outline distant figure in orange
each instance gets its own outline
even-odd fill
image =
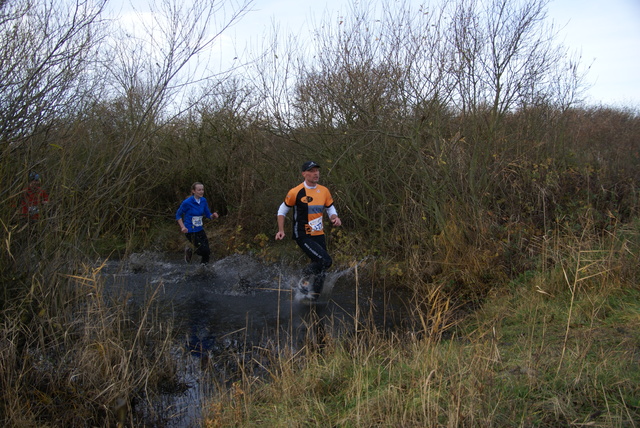
[[[28,188],[24,189],[20,203],[20,214],[23,219],[29,221],[40,219],[40,212],[42,204],[47,204],[49,200],[49,196],[45,190],[41,186],[41,176],[37,173],[33,172],[29,174],[29,183]]]

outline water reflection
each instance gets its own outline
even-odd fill
[[[240,366],[247,370],[247,362],[253,363],[252,368],[257,376],[268,364],[261,351],[267,350],[294,353],[306,346],[321,347],[327,337],[349,334],[363,318],[381,328],[392,327],[400,322],[404,307],[401,297],[390,293],[357,284],[351,269],[328,272],[322,296],[316,304],[304,304],[295,288],[301,273],[278,266],[266,266],[251,256],[234,255],[205,266],[187,264],[179,257],[155,253],[134,254],[126,261],[108,263],[103,271],[106,276],[107,290],[112,296],[126,296],[131,305],[144,306],[152,294],[158,305],[161,319],[172,320],[180,340],[177,344],[196,365],[185,365],[184,378],[191,388],[175,406],[182,409],[180,426],[184,426],[184,419],[196,419],[202,396],[208,394],[205,374],[217,376],[220,383],[232,383],[238,375]]]
[[[125,262],[110,262],[103,271],[106,275],[108,289],[114,293],[127,294],[135,304],[144,305],[154,287],[164,312],[163,316],[172,318],[180,332],[189,337],[190,346],[200,340],[206,349],[219,342],[223,336],[240,331],[251,341],[260,340],[266,338],[275,339],[277,334],[295,331],[312,323],[308,318],[313,315],[323,319],[331,318],[334,325],[344,324],[343,328],[354,324],[357,303],[361,312],[371,315],[378,324],[394,325],[402,304],[390,294],[367,287],[356,287],[351,270],[333,271],[328,273],[323,294],[318,303],[311,306],[302,303],[294,288],[300,273],[276,266],[266,266],[251,256],[235,255],[207,265],[187,265],[181,259],[157,253],[145,253],[135,255]]]

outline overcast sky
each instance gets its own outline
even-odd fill
[[[593,101],[608,104],[640,107],[640,0],[555,0],[550,3],[549,14],[558,24],[566,25],[562,32],[565,44],[582,52],[583,63],[592,65],[588,78],[594,85],[590,92]]]
[[[582,53],[582,61],[585,66],[592,65],[588,75],[588,80],[593,86],[588,93],[591,104],[601,103],[617,106],[622,105],[640,107],[640,0],[552,0],[549,5],[549,16],[561,29],[560,38],[571,50]],[[230,35],[254,35],[259,38],[266,30],[270,30],[273,21],[278,22],[282,30],[300,31],[300,27],[315,19],[319,20],[325,11],[335,14],[346,11],[349,0],[254,0],[252,12],[230,31]],[[422,2],[414,0],[415,5]]]
[[[548,9],[549,17],[560,30],[559,39],[574,52],[582,53],[582,66],[591,66],[587,79],[592,86],[587,95],[589,103],[640,108],[640,0],[551,0]],[[254,45],[272,30],[274,23],[278,25],[282,34],[291,32],[295,34],[304,33],[303,29],[318,21],[327,13],[336,16],[347,11],[351,0],[254,0],[251,11],[231,28],[226,31],[217,48],[227,51],[232,44],[239,49],[249,41]],[[429,0],[410,0],[411,4],[429,3]],[[147,2],[147,0],[131,0],[134,4]],[[113,0],[117,2],[128,0]]]

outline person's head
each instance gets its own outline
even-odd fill
[[[40,185],[40,176],[39,174],[35,172],[31,172],[29,175],[29,182],[30,186],[35,187]]]
[[[320,174],[320,165],[313,161],[308,161],[303,164],[301,168],[302,174],[305,180],[308,185],[314,185],[319,182]]]
[[[192,184],[191,191],[193,195],[199,198],[203,197],[204,193],[204,185],[200,182],[196,182]]]

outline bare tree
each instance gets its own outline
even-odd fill
[[[86,75],[90,63],[95,57],[95,50],[101,41],[102,27],[101,16],[106,0],[97,1],[77,0],[71,3],[61,0],[19,0],[12,2],[4,2],[0,8],[0,116],[0,149],[3,159],[7,158],[9,145],[19,145],[39,130],[44,131],[43,126],[76,108],[87,92]]]
[[[208,82],[228,78],[227,72],[208,69],[207,62],[215,42],[227,28],[248,12],[251,0],[236,3],[232,1],[210,2],[171,0],[152,0],[145,11],[134,9],[135,26],[115,28],[109,41],[109,48],[105,49],[101,61],[107,69],[106,90],[104,94],[96,94],[96,103],[99,107],[91,111],[93,125],[98,128],[91,143],[96,147],[108,145],[106,152],[98,154],[101,161],[88,172],[96,184],[94,197],[125,207],[117,213],[121,218],[138,217],[140,206],[126,201],[145,178],[149,168],[157,168],[147,161],[157,153],[157,139],[162,128],[194,105],[198,99],[189,98],[190,90],[197,85],[202,86]],[[101,225],[108,220],[101,216],[96,221]],[[101,132],[106,127],[112,132]]]
[[[179,114],[191,105],[181,104],[179,97],[186,99],[190,86],[212,77],[202,74],[203,70],[197,70],[199,56],[207,53],[221,33],[247,12],[251,0],[234,6],[229,14],[225,14],[227,2],[185,2],[177,0],[151,0],[147,12],[135,11],[136,28],[121,28],[115,31],[116,37],[111,39],[112,45],[103,61],[109,71],[111,84],[107,96],[122,100],[128,125],[123,131],[123,143],[105,171],[106,176],[130,174],[131,170],[126,171],[120,168],[136,147],[148,141],[172,117]]]
[[[462,0],[454,5],[448,42],[453,46],[454,62],[452,70],[457,82],[456,101],[463,115],[474,115],[485,111],[489,112],[488,128],[491,133],[506,112],[542,101],[567,105],[575,102],[582,76],[570,64],[566,48],[556,43],[553,27],[549,25],[546,14],[547,0],[491,0],[486,2],[477,0]],[[571,79],[561,78],[568,68],[573,68]]]
[[[248,12],[252,0],[247,0],[237,3],[231,1],[209,2],[166,0],[151,0],[146,11],[135,11],[136,28],[121,28],[117,31],[105,62],[112,76],[111,94],[118,96],[128,96],[133,93],[139,94],[144,101],[142,105],[131,104],[132,111],[138,116],[138,123],[143,123],[148,118],[159,120],[178,114],[193,104],[181,105],[179,97],[186,99],[190,88],[197,84],[205,83],[211,79],[219,79],[225,70],[213,71],[207,67],[211,50],[222,33]]]

